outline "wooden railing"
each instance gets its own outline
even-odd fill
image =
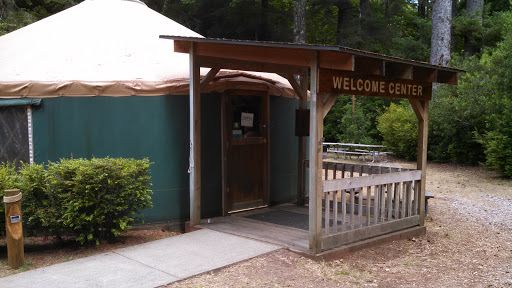
[[[414,226],[419,224],[418,194],[419,182],[421,178],[421,171],[393,166],[383,166],[327,162],[323,162],[324,179],[323,186],[323,221],[322,248],[326,249],[362,240]]]

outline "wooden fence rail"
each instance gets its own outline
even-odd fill
[[[418,194],[419,182],[421,178],[421,170],[407,169],[395,166],[384,166],[328,162],[323,162],[324,176],[323,188],[324,198],[322,249],[327,249],[341,245],[350,243],[413,226],[419,224]]]

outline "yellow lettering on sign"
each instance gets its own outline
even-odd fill
[[[366,80],[364,83],[364,88],[366,92],[369,92],[371,89],[371,82],[370,80]]]
[[[379,91],[379,81],[372,81],[372,92],[374,92],[378,93]]]
[[[343,89],[345,90],[349,90],[349,78],[344,77],[346,78],[342,79],[344,80],[343,83]]]
[[[365,79],[360,79],[360,77],[354,77],[332,76],[332,87],[337,90],[343,90],[347,92],[351,91],[355,93],[360,92],[380,94],[395,95],[403,95],[423,97],[423,86],[414,84],[400,83],[377,80]]]
[[[342,79],[344,78],[340,77],[333,76],[333,84],[335,89],[341,89],[342,85]]]
[[[358,79],[357,82],[357,89],[358,91],[362,91],[363,89],[363,85],[364,81],[362,79]]]

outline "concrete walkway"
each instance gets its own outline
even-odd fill
[[[205,229],[197,231],[177,236],[117,250],[110,252],[54,265],[0,278],[0,287],[4,288],[13,287],[36,287],[40,288],[47,287],[55,288],[60,287],[156,287],[180,280],[195,275],[246,260],[282,248],[280,247],[237,236]]]

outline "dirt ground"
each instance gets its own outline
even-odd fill
[[[419,238],[393,242],[348,254],[344,258],[330,262],[315,262],[287,250],[281,250],[212,272],[204,274],[169,285],[166,287],[512,287],[512,181],[501,179],[479,167],[468,167],[439,164],[428,164],[427,189],[435,195],[435,199],[429,201],[430,213],[426,222],[427,234]],[[411,163],[394,163],[407,167]]]
[[[117,243],[102,243],[98,246],[81,246],[73,239],[66,239],[61,243],[57,243],[53,237],[28,237],[24,239],[25,261],[25,265],[16,270],[10,268],[7,263],[7,250],[4,238],[0,238],[0,277],[4,277],[9,275],[55,264],[89,256],[147,242],[174,236],[180,233],[158,230],[139,230],[128,232],[119,237]]]
[[[438,164],[428,164],[427,189],[437,197],[429,201],[430,211],[426,224],[427,234],[419,238],[393,242],[348,254],[344,258],[330,262],[315,262],[287,250],[281,250],[212,272],[207,273],[172,284],[166,287],[443,287],[512,287],[512,181],[501,179],[479,167],[468,167]],[[38,237],[25,239],[25,253],[27,265],[18,270],[12,270],[7,265],[5,243],[0,242],[0,277],[120,248],[176,235],[171,232],[156,230],[143,230],[126,233],[116,244],[103,243],[99,246],[80,247],[70,240],[64,246],[58,245],[50,238]],[[411,163],[388,163],[411,168]]]

